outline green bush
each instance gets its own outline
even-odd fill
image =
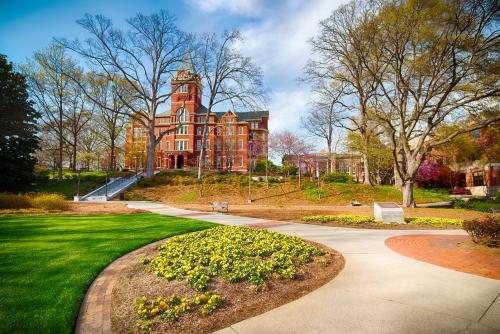
[[[344,173],[326,173],[321,176],[322,181],[326,183],[355,183],[355,181],[353,177],[348,174]]]
[[[495,197],[473,198],[467,201],[461,200],[456,200],[452,201],[452,206],[455,208],[460,208],[478,211],[491,213],[493,208],[493,210],[500,210],[500,194]]]
[[[329,195],[328,191],[324,188],[322,187],[318,187],[316,184],[312,183],[306,183],[303,187],[304,195],[306,199],[311,200],[315,200],[324,198],[329,196]]]
[[[500,246],[500,216],[496,215],[491,215],[481,220],[468,220],[463,222],[463,229],[471,236],[472,240],[476,243],[482,243],[487,245],[491,247],[496,247]]]

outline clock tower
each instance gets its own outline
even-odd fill
[[[175,115],[180,108],[184,107],[189,114],[190,120],[194,121],[193,117],[195,113],[201,106],[201,97],[202,89],[200,76],[196,73],[192,57],[189,49],[187,48],[174,78],[171,81],[172,92],[171,99],[171,114]]]

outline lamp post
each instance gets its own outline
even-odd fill
[[[251,204],[252,202],[251,191],[252,171],[252,159],[251,159],[253,151],[253,141],[251,140],[249,140],[249,153],[248,158],[249,156],[248,163],[248,170],[249,174],[248,183],[248,204]]]

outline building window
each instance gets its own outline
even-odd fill
[[[258,129],[259,127],[259,122],[250,122],[250,125],[251,129]]]
[[[187,150],[188,142],[187,140],[176,140],[175,143],[175,149],[178,151],[182,151]]]
[[[239,127],[239,133],[240,135],[244,134],[244,128],[243,127]]]
[[[257,139],[257,134],[255,133],[252,134],[252,138],[255,142]]]
[[[480,139],[480,134],[481,134],[479,129],[477,130],[475,130],[471,132],[471,135],[473,139],[478,140]]]
[[[168,140],[166,143],[165,149],[166,151],[170,151],[170,143]]]
[[[159,150],[162,151],[162,141],[159,141],[158,146]]]
[[[202,135],[202,127],[197,127],[197,135]]]
[[[196,143],[196,148],[197,150],[201,150],[201,140],[197,140]]]
[[[229,136],[233,135],[233,129],[230,127],[226,129],[226,135]]]
[[[162,167],[161,158],[162,157],[158,157],[157,160],[157,168],[161,168]]]
[[[198,118],[198,122],[201,123],[205,123],[206,119],[206,116],[199,116]]]
[[[243,156],[240,156],[239,158],[240,166],[243,167]]]
[[[483,176],[483,172],[474,172],[473,175],[473,185],[476,186],[483,186],[484,184]]]
[[[179,86],[178,91],[180,93],[186,93],[188,92],[188,88],[187,85],[183,84]]]
[[[169,118],[158,118],[158,124],[169,124],[170,122]]]
[[[243,140],[239,140],[239,149],[242,150],[243,148]]]
[[[218,126],[216,129],[216,133],[219,137],[221,134],[221,130]]]
[[[222,162],[221,156],[217,156],[216,159],[216,167],[219,168],[221,167],[221,160]]]
[[[176,134],[180,134],[180,135],[184,134],[188,134],[188,125],[183,125],[179,127],[176,130]]]
[[[217,143],[216,141],[216,151],[221,151],[222,149],[222,144],[219,140]]]
[[[177,122],[181,123],[185,123],[189,121],[188,120],[189,116],[187,111],[185,108],[181,108],[177,111],[176,118],[177,118]]]
[[[137,138],[137,137],[141,137],[145,135],[146,133],[145,129],[143,128],[142,128],[136,127],[138,128],[134,128],[133,132],[134,130],[133,136]]]

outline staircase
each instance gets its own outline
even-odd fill
[[[127,189],[137,182],[137,180],[141,177],[142,173],[128,177],[123,177],[112,179],[106,184],[83,196],[75,196],[74,201],[106,201],[115,198]]]

